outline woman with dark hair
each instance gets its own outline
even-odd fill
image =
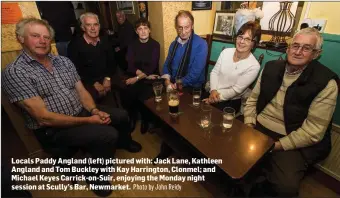
[[[143,101],[153,96],[152,83],[159,78],[159,67],[160,47],[159,43],[150,37],[151,28],[150,24],[148,20],[144,18],[141,18],[135,22],[135,30],[138,35],[139,39],[134,41],[128,46],[127,59],[128,64],[128,68],[125,74],[127,78],[125,81],[125,86],[121,91],[122,103],[123,107],[128,111],[134,128],[137,116],[138,111],[141,110],[140,102],[138,101]]]
[[[261,38],[261,28],[259,24],[255,22],[250,21],[241,26],[236,36],[235,48],[227,48],[222,51],[214,67],[210,74],[210,96],[202,101],[204,101],[222,110],[226,106],[234,108],[237,113],[240,109],[241,105],[241,97],[245,94],[246,90],[256,78],[260,69],[260,65],[252,53]]]

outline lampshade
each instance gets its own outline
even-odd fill
[[[274,14],[269,21],[269,30],[273,32],[273,35],[271,39],[267,44],[268,45],[272,45],[277,48],[283,48],[287,46],[286,38],[285,38],[287,34],[291,32],[294,26],[295,20],[293,13],[290,10],[293,2],[289,2],[285,1],[286,2],[280,2],[280,7],[279,11]]]

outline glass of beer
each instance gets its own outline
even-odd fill
[[[182,95],[183,93],[183,83],[181,78],[177,77],[176,78],[176,85],[178,92],[179,95]]]
[[[201,97],[201,89],[199,88],[193,88],[193,92],[192,93],[193,97],[193,101],[192,105],[196,107],[198,107],[200,105]]]
[[[177,116],[179,112],[179,104],[180,100],[179,99],[179,95],[177,90],[171,90],[168,94],[168,100],[169,110],[169,114],[172,116]]]
[[[201,109],[201,115],[200,124],[202,128],[207,128],[211,126],[212,107],[211,105],[206,104],[202,104]]]
[[[155,96],[155,101],[158,102],[162,101],[162,96],[163,84],[160,82],[155,82],[151,85],[153,85],[153,89]]]
[[[230,129],[232,127],[234,118],[235,118],[235,109],[234,109],[230,107],[225,107],[223,110],[223,120],[222,122],[223,128],[228,129]]]

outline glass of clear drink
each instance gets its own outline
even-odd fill
[[[172,90],[168,92],[168,97],[169,113],[170,115],[175,117],[178,116],[179,110],[179,101],[180,103],[179,95],[177,90]]]
[[[157,102],[161,102],[162,100],[162,96],[163,84],[160,82],[156,82],[151,85],[153,85],[153,89],[155,96],[155,101]]]
[[[201,89],[199,88],[193,88],[193,92],[192,93],[193,97],[193,101],[192,105],[196,107],[198,107],[200,105],[201,97]]]
[[[202,104],[201,109],[201,115],[200,124],[202,128],[206,128],[210,127],[212,123],[211,122],[212,108],[213,107],[207,104]]]
[[[222,122],[223,128],[228,129],[230,129],[232,127],[234,118],[235,118],[235,109],[234,109],[230,107],[225,107],[223,110],[223,120]]]
[[[182,95],[183,93],[183,83],[181,78],[177,77],[176,78],[176,85],[178,92],[179,95]]]

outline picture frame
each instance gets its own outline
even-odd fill
[[[144,18],[148,19],[148,2],[146,1],[138,1],[139,12],[139,16],[140,18]]]
[[[213,32],[214,35],[223,35],[227,37],[228,38],[232,38],[234,33],[235,14],[234,12],[218,11],[217,11],[215,15],[215,18]]]
[[[116,1],[117,7],[118,10],[122,10],[125,14],[135,14],[134,5],[134,1]]]
[[[192,1],[192,10],[211,10],[212,8],[212,1]]]

